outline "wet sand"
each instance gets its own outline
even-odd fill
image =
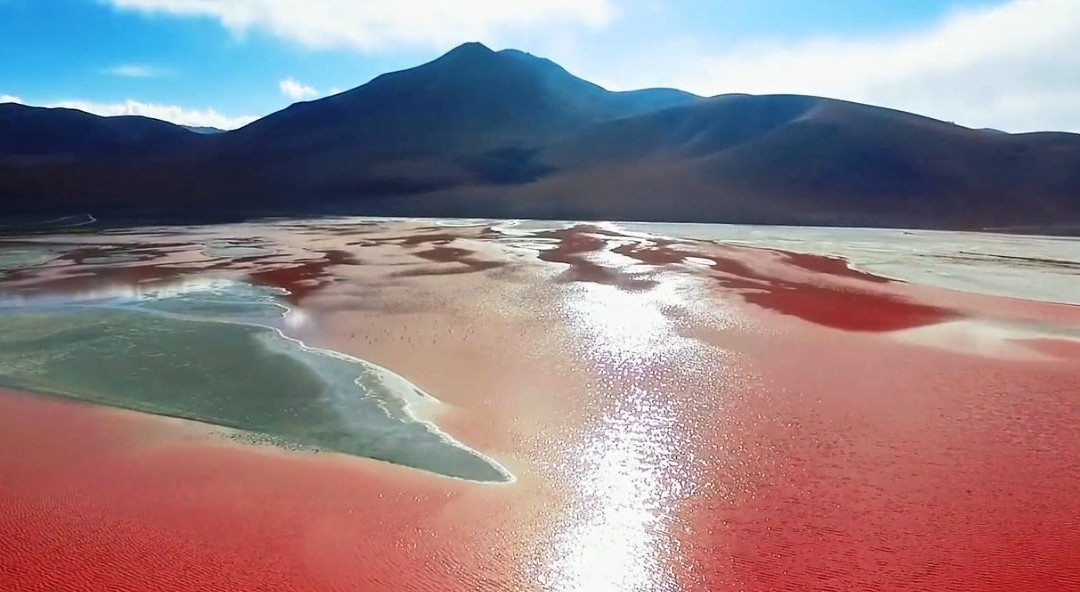
[[[392,369],[444,403],[429,417],[454,438],[494,458],[517,478],[510,484],[471,483],[347,455],[298,453],[234,442],[213,426],[22,393],[0,390],[0,578],[10,589],[333,590],[1072,590],[1080,586],[1080,397],[1080,349],[1070,331],[1080,330],[1080,308],[963,293],[887,280],[849,269],[841,260],[694,240],[649,237],[605,225],[516,232],[487,225],[436,228],[425,222],[252,225],[79,237],[81,252],[2,276],[0,292],[9,299],[120,292],[212,274],[285,288],[302,319],[289,330],[299,339]],[[225,236],[275,250],[232,258],[202,246]],[[976,330],[988,323],[1024,330]]]

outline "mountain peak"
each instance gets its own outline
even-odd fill
[[[334,96],[295,105],[248,126],[235,138],[246,138],[262,129],[274,129],[279,121],[296,137],[307,137],[333,121],[340,134],[361,133],[374,146],[408,146],[409,150],[431,150],[446,145],[458,146],[465,137],[473,148],[483,142],[494,144],[521,144],[521,137],[541,141],[572,128],[685,102],[686,96],[651,92],[613,93],[573,75],[554,62],[519,50],[505,49],[497,52],[476,41],[463,44],[430,62],[414,68],[385,74],[362,86]],[[411,129],[415,132],[403,135],[402,129]]]
[[[443,55],[441,59],[454,58],[469,58],[484,57],[496,54],[495,52],[481,42],[465,42],[464,43],[452,49]]]
[[[423,70],[425,66],[448,67],[459,75],[465,72],[479,72],[514,71],[519,73],[530,72],[534,74],[541,72],[552,74],[570,76],[562,67],[549,60],[519,50],[507,49],[496,51],[479,42],[469,42],[458,46],[428,64],[417,68]]]

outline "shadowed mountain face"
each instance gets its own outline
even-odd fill
[[[473,42],[417,68],[383,75],[360,87],[328,98],[296,104],[230,133],[202,134],[146,118],[100,118],[78,112],[0,105],[0,211],[23,214],[92,211],[96,216],[155,219],[231,219],[273,214],[363,213],[403,215],[582,218],[972,228],[987,227],[1080,228],[1080,135],[1058,133],[1011,134],[967,128],[892,110],[815,97],[730,95],[703,98],[669,88],[615,93],[573,76],[550,61],[513,50],[495,52]]]
[[[552,62],[513,50],[494,52],[479,44],[470,42],[432,62],[416,68],[380,76],[364,86],[325,99],[299,103],[245,127],[231,138],[245,149],[250,142],[273,142],[274,148],[326,149],[344,144],[361,152],[395,157],[407,152],[444,153],[478,151],[494,147],[537,144],[590,124],[694,101],[697,97],[674,90],[650,90],[617,94],[573,76]]]
[[[190,132],[182,127],[158,120],[139,116],[102,117],[92,116],[78,110],[57,108],[53,109],[30,107],[14,103],[1,103],[0,108],[0,160],[13,161],[21,159],[27,161],[89,159],[140,155],[148,151],[165,153],[188,146],[192,140]]]

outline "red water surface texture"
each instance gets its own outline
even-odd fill
[[[690,545],[702,590],[1080,590],[1080,357],[1046,362],[978,358],[960,353],[864,342],[853,335],[830,338],[826,356],[818,332],[788,326],[785,340],[758,343],[754,360],[773,388],[751,390],[727,413],[741,420],[731,431],[738,456],[758,468],[743,475],[750,480],[729,498],[698,497],[690,502],[688,522],[697,525]],[[713,476],[720,482],[742,472],[718,467]]]
[[[360,255],[323,250],[315,262],[256,269],[253,280],[289,287],[317,318],[321,297],[342,307],[324,329],[341,349],[398,370],[448,403],[437,420],[448,432],[504,461],[519,479],[506,485],[470,484],[366,459],[275,450],[230,442],[208,426],[0,389],[0,591],[294,590],[417,591],[620,590],[580,575],[589,568],[612,579],[643,565],[652,571],[621,589],[671,591],[939,590],[966,591],[1080,591],[1080,346],[1063,337],[1017,341],[997,352],[985,342],[978,353],[898,339],[894,331],[967,318],[1026,320],[1054,326],[1080,323],[1076,307],[960,295],[873,278],[832,259],[695,242],[651,241],[586,227],[538,235],[554,246],[538,257],[559,269],[542,279],[454,243],[457,230],[381,240],[413,249],[422,273],[388,275],[414,293],[456,295],[405,316],[367,315],[347,284],[379,286]],[[671,273],[690,294],[682,308],[652,298]],[[555,314],[572,299],[607,296],[610,300],[566,318]],[[573,559],[602,563],[634,543],[634,555],[611,571]],[[628,298],[644,307],[645,324],[616,313]],[[577,334],[567,318],[592,328]],[[523,300],[500,300],[503,288]],[[1009,357],[1019,347],[1032,355]]]
[[[612,251],[647,264],[660,266],[683,262],[688,256],[711,261],[713,276],[724,292],[741,294],[746,301],[779,313],[792,316],[828,327],[852,331],[881,332],[912,328],[938,323],[956,315],[943,308],[911,301],[894,290],[890,280],[852,269],[842,259],[736,246],[658,239],[642,243],[617,246]],[[568,243],[577,247],[573,252],[598,249],[604,244],[589,226],[561,231],[561,249]],[[553,259],[581,266],[582,257],[578,254],[576,259]],[[594,236],[592,243],[580,237]]]
[[[184,442],[185,428],[170,420],[28,395],[0,392],[0,463],[4,477],[0,489],[0,585],[3,591],[42,590],[211,590],[215,591],[288,590],[389,590],[516,589],[517,583],[490,579],[483,569],[488,560],[483,540],[453,535],[453,528],[442,528],[440,515],[458,499],[463,485],[451,480],[435,479],[380,463],[358,466],[349,459],[313,455],[293,456],[230,445]],[[488,514],[499,506],[486,501]]]

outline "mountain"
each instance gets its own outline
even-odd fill
[[[541,157],[558,171],[529,191],[575,203],[578,192],[587,190],[592,202],[579,216],[597,215],[623,202],[629,218],[662,219],[671,215],[668,204],[643,198],[647,195],[670,195],[681,207],[675,215],[684,220],[955,228],[1080,225],[1080,135],[1059,133],[1008,134],[971,129],[902,112],[835,100],[801,96],[762,96],[730,95],[594,126],[548,148]],[[625,201],[626,194],[641,195],[642,199]]]
[[[146,152],[165,153],[187,145],[191,140],[191,134],[183,127],[146,117],[136,116],[102,117],[72,109],[31,107],[16,103],[0,103],[0,158],[6,161],[21,160],[27,161],[89,159],[131,156]]]
[[[548,167],[531,159],[538,147],[568,133],[604,121],[695,101],[700,98],[680,91],[660,89],[615,93],[573,76],[552,62],[513,50],[494,52],[479,43],[468,43],[421,67],[380,76],[364,86],[328,98],[296,104],[253,123],[226,137],[216,158],[256,159],[267,167],[263,174],[274,178],[273,186],[345,197],[368,194],[411,194],[452,187],[532,182],[550,171]],[[281,170],[282,158],[289,158],[294,170]]]
[[[468,43],[425,65],[408,70],[382,75],[361,87],[319,100],[299,103],[238,130],[233,139],[240,143],[273,141],[288,148],[326,148],[338,142],[347,142],[372,153],[399,154],[404,151],[440,151],[484,148],[549,140],[569,130],[618,117],[625,117],[694,101],[698,97],[679,91],[663,89],[616,93],[575,77],[551,61],[514,50],[495,52],[478,43]]]
[[[551,61],[514,50],[495,51],[470,42],[423,66],[380,76],[363,86],[326,98],[296,104],[234,131],[208,135],[144,118],[98,118],[81,112],[0,105],[0,213],[91,211],[99,218],[232,219],[272,214],[353,213],[357,214],[568,218],[966,228],[1021,226],[1037,229],[1080,228],[1080,135],[1060,133],[1012,134],[967,128],[894,110],[817,97],[729,95],[706,98],[667,88],[615,93],[572,75]]]

